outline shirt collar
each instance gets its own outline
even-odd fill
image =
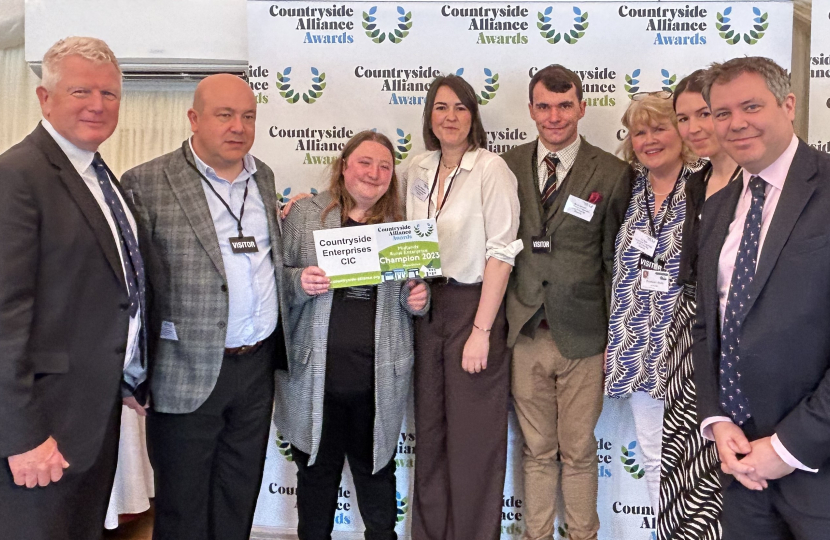
[[[67,157],[75,169],[79,174],[83,174],[90,166],[96,153],[82,149],[76,146],[56,131],[49,121],[42,117],[41,123],[44,128],[52,137]]]
[[[208,165],[198,156],[193,148],[192,137],[187,140],[198,170],[206,177],[216,180],[227,181],[219,177],[213,168]],[[246,179],[254,175],[257,171],[256,165],[253,156],[248,152],[243,158],[243,169],[234,181]]]
[[[798,147],[799,139],[794,133],[792,139],[786,150],[770,165],[758,174],[764,181],[782,191],[788,173]],[[743,168],[743,175],[744,193],[748,188],[749,182],[753,174]]]
[[[557,152],[553,152],[558,158],[563,171],[569,171],[576,159],[581,143],[581,137],[578,135],[574,142]],[[541,167],[545,157],[551,152],[545,147],[541,139],[537,137],[537,167]]]

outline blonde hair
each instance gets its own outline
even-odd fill
[[[669,120],[676,131],[678,126],[672,100],[653,95],[647,95],[639,100],[632,100],[622,118],[622,123],[628,132],[618,152],[627,162],[634,164],[638,162],[633,147],[631,132],[635,126],[655,124]],[[681,159],[686,164],[694,163],[699,159],[681,138]]]
[[[122,73],[115,55],[106,43],[100,39],[89,37],[68,37],[60,40],[50,47],[43,57],[42,66],[42,78],[41,85],[48,90],[54,89],[61,76],[60,70],[62,60],[68,56],[77,55],[96,64],[113,63],[120,77]]]

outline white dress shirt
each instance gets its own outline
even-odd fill
[[[482,282],[486,262],[492,256],[513,266],[516,255],[522,250],[523,244],[517,237],[519,222],[519,203],[517,191],[517,179],[501,157],[485,149],[477,149],[465,153],[458,167],[450,173],[444,183],[444,190],[450,190],[437,221],[442,272],[443,276],[468,284]],[[432,151],[414,157],[404,177],[407,219],[424,219],[436,216],[436,208],[445,195],[434,185],[440,159],[440,151]],[[416,184],[426,185],[426,191],[432,191],[432,197],[421,199]]]
[[[42,119],[41,123],[65,154],[88,188],[101,209],[112,233],[116,248],[120,254],[121,246],[120,234],[109,207],[106,202],[95,171],[92,165],[95,153],[77,147],[57,132],[47,119]],[[135,315],[130,318],[129,324],[127,345],[124,363],[125,371],[132,362],[140,362],[138,351],[138,340],[141,321],[140,306]],[[117,187],[112,186],[123,208],[137,240],[136,223],[134,218]],[[124,257],[120,256],[123,270],[126,284],[126,270],[124,266]],[[128,381],[137,384],[143,381]]]
[[[718,285],[720,324],[723,324],[728,295],[736,259],[743,233],[745,221],[752,202],[752,195],[749,189],[749,182],[753,174],[744,169],[742,192],[719,257],[717,287]],[[791,143],[778,159],[758,174],[766,182],[765,197],[762,213],[762,224],[756,261],[756,267],[761,258],[761,252],[788,173],[798,146],[798,139],[794,134]],[[771,438],[771,444],[783,461],[792,467],[811,472],[816,472],[819,470],[809,468],[795,458],[783,445],[775,433]],[[726,421],[731,422],[731,418],[724,416],[706,418],[701,425],[701,433],[706,439],[714,440],[711,425],[717,422]]]
[[[559,159],[559,163],[556,168],[557,185],[561,186],[575,162],[581,143],[581,137],[577,136],[576,140],[568,146],[557,152],[550,152],[544,145],[540,137],[537,139],[536,162],[540,194],[542,192],[547,181],[547,167],[543,160],[549,153],[553,153],[555,157]]]

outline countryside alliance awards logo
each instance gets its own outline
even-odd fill
[[[635,95],[640,92],[640,83],[641,69],[634,69],[630,74],[625,74],[625,82],[624,87],[630,99]],[[660,72],[662,78],[660,79],[661,85],[661,90],[670,92],[674,92],[677,85],[677,75],[666,69],[661,69]]]
[[[655,33],[654,45],[684,46],[689,45],[706,45],[706,38],[702,33],[708,28],[705,20],[708,10],[697,5],[686,5],[682,7],[639,7],[646,4],[638,4],[638,8],[624,4],[619,7],[618,14],[620,18],[630,18],[646,20],[645,31]]]
[[[483,70],[485,76],[483,90],[477,91],[476,98],[479,105],[486,105],[496,97],[496,93],[499,88],[498,80],[500,75],[485,67]],[[464,68],[460,68],[454,73],[458,76],[462,76],[464,72]]]
[[[428,90],[433,79],[440,76],[442,72],[430,66],[422,66],[401,68],[397,67],[382,67],[378,68],[373,66],[359,65],[354,68],[354,78],[378,81],[379,85],[378,91],[390,94],[388,105],[410,105],[423,107]]]
[[[638,445],[636,441],[632,441],[626,446],[624,445],[621,447],[622,455],[620,459],[624,466],[625,471],[631,474],[632,478],[637,479],[643,478],[645,471],[643,467],[636,463],[634,448]]]
[[[539,20],[537,23],[541,36],[550,44],[556,44],[564,37],[564,41],[569,44],[576,44],[584,35],[589,25],[588,20],[588,11],[583,12],[578,6],[573,6],[573,12],[576,16],[571,29],[565,29],[564,33],[557,31],[553,24],[552,16],[553,6],[549,6],[542,12],[538,12],[537,16]]]
[[[528,37],[525,33],[529,28],[528,17],[529,9],[516,5],[509,5],[502,7],[457,7],[447,4],[442,6],[440,12],[443,17],[450,18],[467,19],[471,22],[465,28],[476,36],[475,44],[486,45],[520,45],[528,43]]]
[[[397,507],[396,522],[400,522],[404,520],[407,512],[409,508],[408,503],[408,499],[401,494],[400,492],[396,491],[396,505]]]
[[[293,455],[291,445],[283,436],[279,431],[277,431],[275,443],[277,448],[279,452],[286,460],[286,461],[293,462]]]
[[[768,20],[768,12],[762,13],[758,7],[751,7],[754,15],[752,21],[754,24],[748,32],[741,33],[740,31],[736,32],[732,27],[732,19],[728,16],[732,14],[732,7],[728,6],[723,12],[717,12],[716,16],[717,18],[716,27],[721,38],[731,45],[738,44],[743,36],[743,41],[749,45],[755,45],[764,35],[769,25]]]
[[[409,32],[412,27],[412,16],[411,12],[407,12],[403,7],[397,5],[397,12],[399,15],[397,18],[397,27],[386,32],[381,29],[377,21],[377,6],[372,6],[368,12],[363,11],[363,26],[366,36],[376,43],[382,43],[388,37],[390,42],[395,44],[399,43],[409,35]]]
[[[354,9],[345,5],[326,7],[309,6],[289,7],[279,4],[272,4],[269,10],[270,16],[276,19],[291,19],[296,20],[295,30],[299,32],[302,37],[302,44],[350,44],[354,42],[354,37],[351,33],[354,29]],[[299,2],[285,2],[293,5]]]
[[[343,148],[348,140],[354,135],[355,131],[344,126],[332,126],[328,128],[320,129],[307,127],[295,128],[284,128],[273,124],[268,130],[269,136],[275,139],[285,139],[296,142],[293,149],[302,156],[302,165],[328,165],[334,162],[338,154]]]
[[[286,102],[293,104],[299,102],[301,95],[303,101],[308,104],[312,104],[323,95],[323,91],[326,87],[325,78],[325,73],[320,71],[315,67],[310,67],[311,74],[310,83],[306,90],[301,92],[292,88],[290,83],[291,79],[289,76],[293,69],[289,66],[282,71],[276,73],[276,87],[279,92],[280,96],[284,98]]]

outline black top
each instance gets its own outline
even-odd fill
[[[352,394],[372,392],[374,388],[374,363],[375,349],[374,345],[377,291],[377,286],[361,286],[334,290],[328,332],[325,391],[338,394]],[[344,227],[365,225],[349,218]]]

